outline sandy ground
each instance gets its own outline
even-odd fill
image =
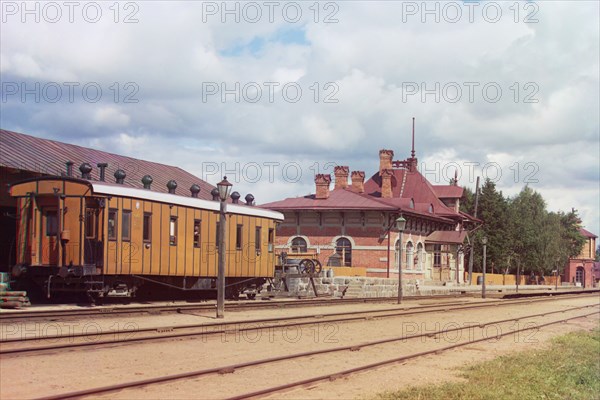
[[[312,325],[302,328],[266,330],[255,332],[230,332],[220,336],[166,341],[37,355],[0,358],[0,395],[1,399],[32,398],[100,386],[235,364],[242,362],[313,350],[358,344],[373,340],[474,324],[598,303],[598,296],[578,299],[558,299],[554,301],[462,311],[445,312],[338,324]],[[414,339],[350,351],[330,353],[237,370],[233,373],[187,379],[107,394],[103,398],[222,398],[324,374],[339,372],[352,367],[447,345],[483,335],[492,338],[498,332],[509,332],[517,326],[545,322],[593,312],[596,308],[495,325],[484,329],[471,329],[427,339]],[[459,379],[453,368],[472,362],[491,358],[509,352],[544,346],[551,337],[578,329],[590,329],[598,325],[599,318],[597,314],[591,317],[578,319],[567,324],[560,324],[517,335],[511,334],[499,340],[493,339],[455,350],[361,373],[285,393],[286,398],[352,398],[368,396],[384,390],[392,390],[408,385]],[[227,320],[250,319],[288,314],[320,314],[334,310],[318,307],[313,309],[275,310],[257,310],[239,315],[227,314]],[[168,315],[144,318],[143,323],[155,326],[164,324],[164,318],[180,323],[179,318],[199,318],[194,316]],[[382,308],[382,304],[335,306],[336,311],[363,308]],[[281,398],[284,394],[279,393],[272,398]]]

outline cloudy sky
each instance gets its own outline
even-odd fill
[[[1,44],[1,128],[105,150],[182,167],[214,184],[226,173],[240,193],[252,192],[260,203],[311,193],[315,171],[329,173],[336,163],[372,173],[378,168],[378,149],[393,149],[398,160],[410,154],[412,116],[416,118],[416,149],[421,171],[433,182],[444,183],[458,170],[462,185],[474,187],[475,176],[490,177],[506,195],[516,195],[526,183],[543,194],[550,210],[578,209],[588,229],[600,234],[599,197],[600,142],[599,129],[599,3],[595,1],[483,1],[461,2],[361,1],[231,2],[169,1],[27,2],[2,0]]]

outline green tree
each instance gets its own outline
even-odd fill
[[[512,232],[513,238],[510,253],[511,258],[521,274],[532,272],[536,272],[539,261],[540,242],[546,239],[540,238],[540,234],[544,229],[544,225],[553,222],[544,220],[547,214],[545,201],[541,195],[527,186],[525,186],[518,195],[511,200],[508,213],[509,217],[509,228]]]
[[[508,210],[508,203],[501,191],[497,191],[495,183],[487,178],[481,189],[478,210],[478,217],[484,221],[484,224],[477,234],[478,239],[485,235],[488,239],[486,265],[490,271],[493,267],[494,272],[503,272],[509,267],[510,251],[512,244],[512,234],[507,216]],[[477,256],[474,261],[476,261],[478,265],[482,265]]]
[[[581,224],[582,222],[578,215],[577,210],[573,209],[568,213],[559,212],[559,214],[563,228],[562,232],[565,249],[565,255],[566,257],[565,264],[569,258],[577,257],[581,252],[586,241],[586,239],[580,232]]]
[[[474,215],[475,196],[474,191],[467,187],[463,187],[463,195],[460,201],[460,208],[459,206],[460,211],[464,212],[470,215]]]

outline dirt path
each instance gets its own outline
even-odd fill
[[[189,339],[41,355],[0,358],[0,395],[1,399],[30,398],[129,381],[239,363],[252,360],[312,350],[359,344],[367,341],[469,324],[474,324],[598,303],[598,298],[581,299],[559,299],[555,301],[432,314],[425,314],[341,324],[315,325],[301,328],[252,332],[232,332],[215,337]],[[282,363],[237,370],[234,374],[217,375],[177,381],[108,394],[104,398],[221,398],[285,382],[293,381],[413,352],[428,348],[433,344],[442,347],[467,337],[445,335],[428,341],[416,339],[383,346],[362,349],[356,352],[338,352],[323,356],[311,356]],[[470,362],[491,358],[503,353],[544,345],[550,337],[579,329],[589,329],[598,325],[598,315],[566,324],[554,325],[526,335],[510,335],[502,339],[475,344],[467,347],[364,373],[360,373],[331,382],[289,392],[285,397],[296,398],[352,398],[370,395],[383,390],[391,390],[408,385],[457,379],[451,369]],[[505,332],[511,330],[511,324],[500,324],[486,331],[491,338],[498,330]],[[519,321],[519,324],[562,319],[562,313],[542,319]],[[262,310],[251,317],[275,316],[281,310]],[[323,313],[323,307],[318,309],[315,313]],[[347,310],[357,307],[349,304]],[[296,314],[298,309],[286,312]],[[588,309],[580,314],[593,311]]]

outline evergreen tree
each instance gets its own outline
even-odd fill
[[[474,192],[468,187],[463,187],[463,195],[460,201],[460,211],[464,212],[470,215],[474,215],[475,196]]]
[[[497,191],[495,183],[487,178],[481,189],[478,213],[478,217],[484,221],[484,225],[477,235],[479,239],[484,235],[488,238],[486,264],[489,271],[499,272],[504,271],[509,267],[508,263],[509,259],[509,250],[512,244],[512,237],[507,216],[508,204],[501,191]]]

